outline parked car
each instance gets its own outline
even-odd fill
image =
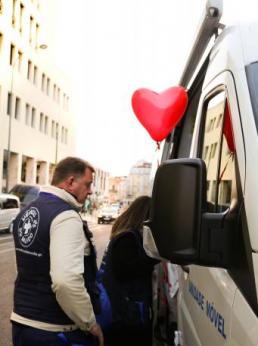
[[[11,223],[15,217],[16,217],[20,210],[20,202],[18,197],[10,194],[2,193],[0,195],[0,231],[2,231],[9,232]]]
[[[113,206],[109,206],[101,209],[100,210],[98,214],[98,224],[105,223],[110,223],[116,219],[119,215],[119,208]]]
[[[20,201],[20,205],[21,209],[22,209],[32,202],[32,201],[36,199],[40,191],[40,187],[39,185],[27,184],[23,183],[25,184],[17,184],[10,190],[10,194],[18,196]]]

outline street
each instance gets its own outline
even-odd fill
[[[12,345],[11,338],[11,331],[9,319],[12,308],[12,302],[13,288],[15,277],[15,256],[12,235],[8,234],[0,234],[0,269],[1,283],[2,295],[0,301],[0,310],[1,314],[0,319],[0,346],[5,346]],[[98,259],[98,265],[99,265],[108,241],[111,229],[111,225],[98,225],[92,217],[88,222],[90,230],[94,233],[94,241],[96,246]]]

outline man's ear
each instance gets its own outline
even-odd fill
[[[65,189],[65,190],[70,191],[73,185],[74,179],[75,181],[74,176],[69,176],[71,177],[66,178],[63,182],[58,185],[58,187]]]
[[[67,178],[66,181],[67,186],[70,187],[72,186],[75,179],[74,176],[71,176]]]

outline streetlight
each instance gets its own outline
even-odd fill
[[[20,59],[20,55],[18,54],[16,58],[12,64],[11,83],[10,90],[10,106],[9,110],[10,110],[9,118],[8,137],[7,156],[6,176],[6,192],[9,192],[9,185],[10,171],[11,151],[11,144],[12,124],[12,116],[13,94],[14,74],[15,68],[17,63]],[[41,44],[37,46],[36,45],[36,49],[41,49],[43,50],[48,48],[49,47],[45,44]]]

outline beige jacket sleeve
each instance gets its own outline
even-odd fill
[[[57,301],[63,310],[78,327],[83,330],[88,331],[92,325],[96,323],[95,317],[89,295],[85,287],[83,275],[84,269],[84,254],[88,254],[90,250],[88,241],[86,239],[83,230],[82,223],[77,213],[70,210],[59,214],[52,222],[50,230],[50,274],[52,281],[52,288],[56,296]]]

